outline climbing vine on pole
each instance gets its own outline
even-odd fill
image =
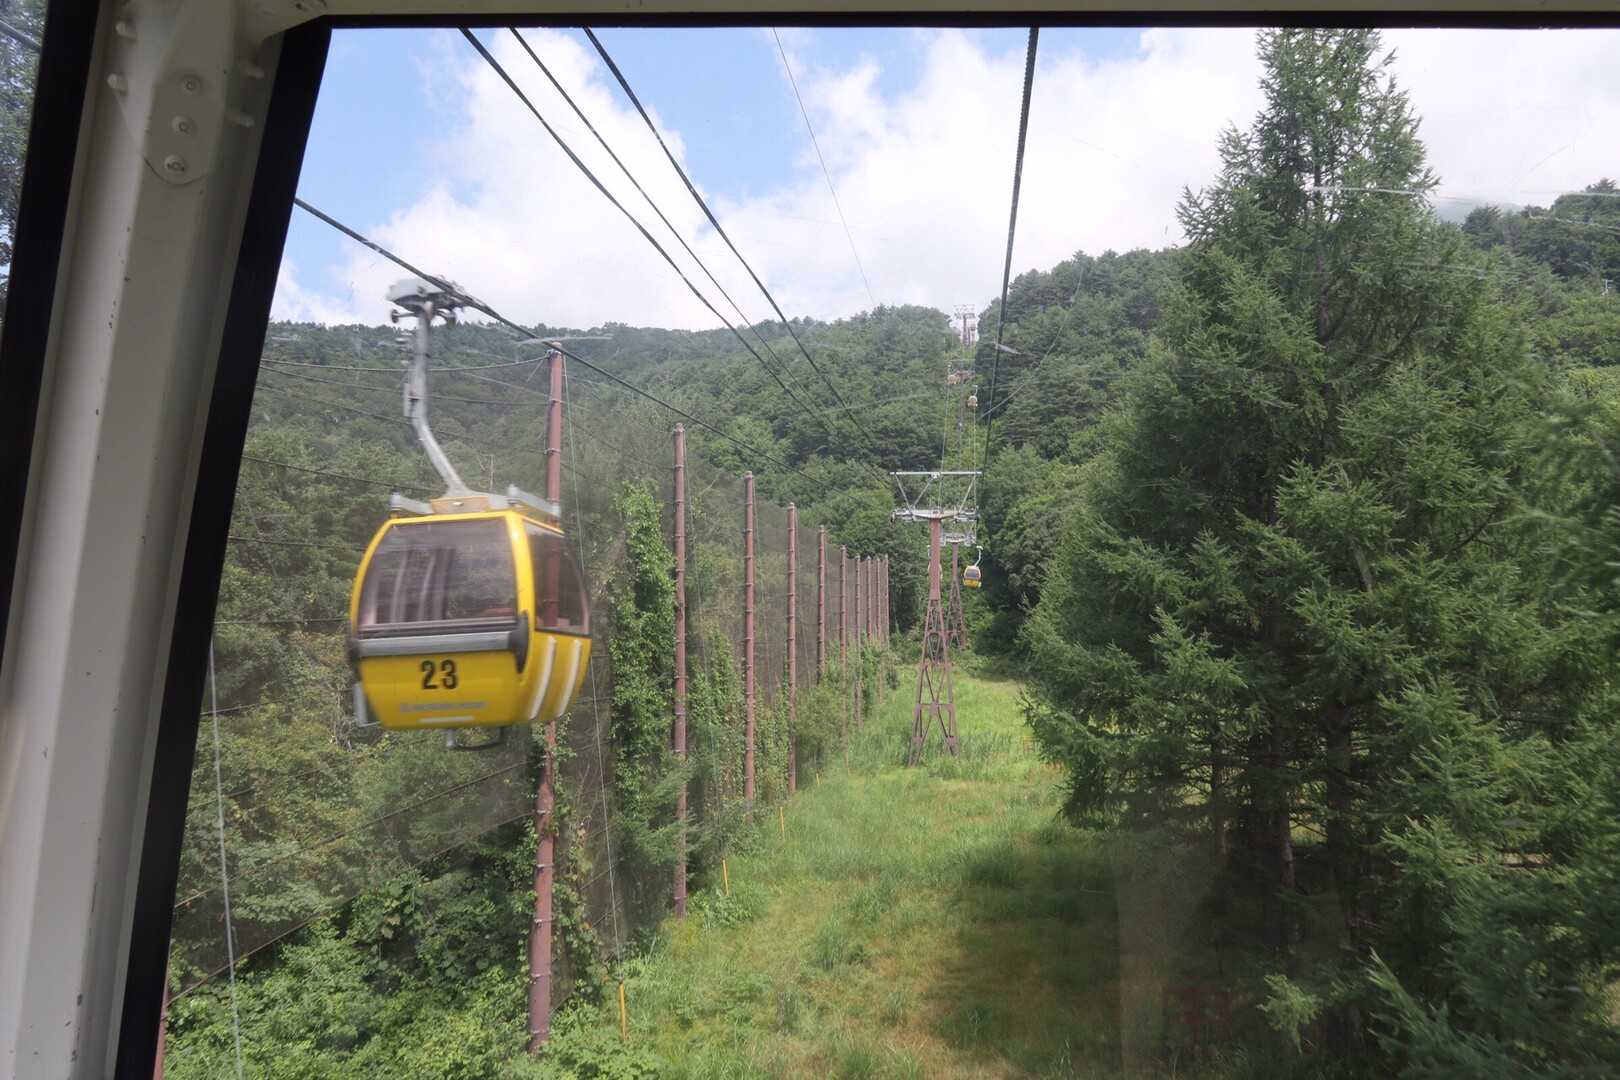
[[[662,509],[645,483],[625,483],[616,504],[625,527],[626,564],[612,583],[609,607],[612,629],[608,642],[612,666],[611,733],[618,810],[613,824],[625,863],[637,880],[652,880],[654,868],[674,865],[675,838],[671,831],[679,785],[667,739],[673,704],[673,659],[670,648],[675,629],[673,557],[665,545],[661,525]]]

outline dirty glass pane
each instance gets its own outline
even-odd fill
[[[37,63],[44,22],[44,0],[0,0],[0,326],[4,321],[5,299],[8,294],[14,232],[29,126],[36,90]]]

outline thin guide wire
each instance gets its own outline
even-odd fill
[[[236,1080],[243,1079],[243,1065],[235,967],[234,938],[228,877],[221,757],[214,650],[214,643],[211,635],[209,651],[209,674],[216,797],[217,828],[225,934],[229,973],[229,983]]]

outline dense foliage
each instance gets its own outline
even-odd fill
[[[673,581],[674,561],[662,536],[660,508],[646,486],[627,483],[619,496],[619,507],[626,525],[627,560],[610,594],[611,626],[608,637],[612,666],[611,732],[622,850],[620,856],[630,874],[648,881],[673,872],[676,851],[675,806],[685,771],[671,769],[675,763],[669,748],[670,719],[673,714],[675,603]]]
[[[1566,397],[1561,367],[1536,349],[1522,305],[1504,303],[1494,261],[1430,213],[1421,196],[1432,187],[1413,117],[1371,31],[1263,33],[1267,106],[1249,130],[1222,137],[1223,173],[1180,210],[1189,237],[1153,345],[1096,431],[1098,453],[1081,467],[1079,505],[1067,520],[1026,635],[1039,674],[1030,717],[1051,758],[1067,767],[1073,816],[1156,834],[1184,859],[1208,853],[1216,933],[1269,953],[1270,1015],[1293,1043],[1370,1055],[1409,1076],[1603,1075],[1620,1057],[1605,999],[1620,956],[1620,937],[1601,916],[1615,897],[1613,624],[1590,576],[1555,589],[1560,514],[1606,512],[1606,499],[1548,461],[1574,453],[1575,429],[1551,425]]]
[[[312,1075],[512,1075],[523,1059],[536,747],[527,731],[496,750],[450,755],[437,737],[384,737],[353,725],[342,636],[355,566],[392,490],[421,498],[439,482],[398,412],[397,344],[385,329],[271,326],[236,502],[216,627],[214,668],[197,762],[175,937],[168,1071],[179,1076],[230,1072],[240,1022],[248,1068],[273,1073],[286,1045],[298,1045]],[[693,433],[689,458],[689,762],[680,768],[668,752],[674,618],[667,489],[672,459],[668,414],[616,391],[581,366],[570,371],[564,460],[565,519],[597,607],[599,649],[582,701],[560,731],[555,904],[558,1000],[596,1001],[611,970],[664,916],[672,889],[675,793],[689,785],[687,852],[694,890],[717,876],[726,853],[753,843],[742,798],[741,483],[708,460],[736,466],[739,449],[708,432]],[[434,428],[458,471],[477,482],[542,488],[544,396],[531,351],[476,323],[435,332]],[[833,558],[840,544],[867,555],[897,536],[865,458],[796,460],[802,477],[753,458],[761,487],[799,496],[806,522],[827,521]],[[786,513],[761,497],[762,658],[756,756],[758,799],[767,806],[787,796],[790,716],[780,682]],[[813,770],[849,722],[842,679],[836,673],[798,701],[798,760]],[[662,380],[657,342],[687,344],[690,335],[638,330],[645,351],[632,362],[602,343],[592,361],[654,386]],[[897,311],[867,327],[917,351],[915,312]],[[757,403],[740,403],[743,442],[777,445]],[[718,351],[704,361],[721,387],[753,358]],[[229,926],[240,965],[233,1017],[222,928]],[[814,547],[801,528],[800,588],[814,584]],[[664,389],[694,410],[706,381]],[[578,1045],[556,1060],[596,1060]],[[804,326],[801,334],[840,333],[841,327]],[[880,658],[865,657],[870,691]],[[559,1047],[579,1038],[561,1021]]]

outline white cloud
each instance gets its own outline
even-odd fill
[[[299,280],[300,268],[292,257],[284,257],[279,269],[274,305],[273,317],[287,321],[320,323],[330,325],[376,322],[375,313],[369,311],[362,315],[362,308],[370,308],[376,305],[357,305],[352,290],[346,296],[331,296],[306,287]]]
[[[1428,146],[1431,164],[1441,180],[1440,195],[1457,199],[1546,205],[1560,192],[1580,189],[1604,176],[1620,177],[1620,33],[1612,30],[1546,31],[1408,30],[1386,33],[1385,41],[1396,48],[1396,77],[1410,91],[1413,108],[1422,118],[1420,136]]]
[[[799,77],[822,147],[827,151],[835,185],[875,298],[882,303],[981,304],[998,290],[1006,238],[1024,61],[1022,48],[990,56],[971,34],[946,30],[919,35],[923,68],[915,86],[889,101],[878,95],[869,61],[841,71],[807,69]],[[1259,105],[1249,34],[1241,31],[1151,31],[1132,59],[1097,61],[1075,49],[1075,37],[1046,33],[1036,76],[1021,193],[1014,271],[1049,266],[1081,249],[1091,252],[1171,244],[1180,238],[1172,212],[1183,185],[1203,183],[1216,169],[1215,134],[1227,123],[1247,119]],[[812,159],[798,185],[762,200],[726,207],[742,231],[781,238],[782,245],[759,254],[789,308],[829,318],[870,306],[825,184]]]
[[[793,161],[793,182],[755,199],[710,198],[723,224],[790,315],[844,316],[881,303],[982,304],[999,290],[1024,56],[1021,45],[994,53],[972,32],[927,29],[908,36],[919,63],[913,85],[894,91],[870,58],[853,57],[837,68],[809,62],[810,32],[782,33],[870,286],[867,293],[807,136],[797,124],[773,146],[739,147],[738,153],[784,155]],[[384,245],[407,251],[424,268],[455,278],[516,319],[586,327],[607,322],[693,327],[717,325],[663,261],[561,154],[507,87],[460,42],[453,39],[435,65],[436,92],[451,118],[423,198],[359,224]],[[1048,267],[1075,252],[1166,246],[1182,239],[1173,211],[1183,188],[1207,185],[1220,167],[1215,143],[1223,127],[1248,125],[1262,104],[1252,31],[1161,28],[1143,33],[1134,54],[1089,56],[1083,31],[1043,30],[1012,270]],[[1445,193],[1507,202],[1550,201],[1550,194],[1620,173],[1620,68],[1612,63],[1620,36],[1610,32],[1400,31],[1385,36],[1399,51],[1397,74],[1409,89]],[[770,312],[689,199],[641,122],[608,85],[595,58],[564,34],[533,30],[527,38],[752,320]],[[734,323],[736,316],[672,241],[508,34],[484,38],[546,116]],[[386,315],[381,293],[401,273],[372,254],[356,252],[336,272],[348,295],[325,298],[299,286],[298,267],[284,269],[278,316],[375,323]],[[790,95],[784,76],[776,86],[738,87],[738,93]],[[680,136],[660,123],[675,155],[682,155]]]
[[[427,194],[377,221],[355,224],[384,247],[405,254],[423,270],[456,280],[513,319],[588,326],[610,321],[641,321],[664,325],[712,325],[712,319],[639,235],[566,158],[500,77],[465,47],[461,53],[445,52],[439,92],[459,96],[459,122],[446,125]],[[562,34],[535,30],[527,36],[550,69],[690,242],[700,217],[637,115],[614,101],[579,45]],[[687,268],[690,264],[582,124],[508,33],[487,38],[490,51],[602,182],[633,210]],[[349,299],[315,303],[304,290],[277,296],[277,317],[296,317],[299,310],[375,322],[386,316],[385,290],[405,273],[372,253],[353,248],[332,276],[347,283]],[[681,154],[679,134],[665,133],[673,153]]]

